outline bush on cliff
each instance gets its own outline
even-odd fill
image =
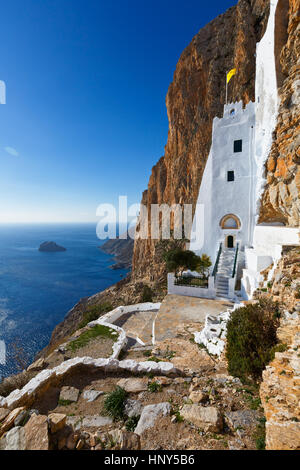
[[[153,293],[151,288],[149,286],[145,285],[143,288],[141,300],[142,303],[151,302],[152,302],[153,297]]]
[[[266,366],[274,358],[274,350],[277,344],[276,332],[279,325],[280,311],[280,307],[278,303],[266,300],[262,300],[257,304],[248,305],[233,312],[227,326],[227,344],[226,357],[228,361],[228,370],[230,374],[244,380],[250,377],[255,380],[258,380]]]
[[[98,319],[101,315],[110,311],[113,310],[113,305],[109,302],[104,302],[100,304],[92,306],[87,309],[83,315],[82,321],[80,323],[78,327],[78,329],[84,328],[87,324]]]

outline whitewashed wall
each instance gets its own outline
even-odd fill
[[[275,57],[275,16],[278,0],[270,0],[270,13],[267,28],[265,34],[262,39],[257,45],[256,54],[256,80],[255,84],[256,102],[256,133],[255,158],[257,166],[256,200],[257,204],[257,214],[259,213],[259,209],[261,197],[265,184],[264,171],[264,165],[269,155],[272,143],[272,134],[276,126],[279,103],[279,98],[277,88],[276,68]]]
[[[216,295],[216,290],[214,284],[214,278],[212,277],[209,278],[209,284],[208,288],[195,287],[185,286],[181,286],[175,285],[175,275],[172,273],[168,273],[168,294],[174,294],[184,296],[200,298],[215,299]]]

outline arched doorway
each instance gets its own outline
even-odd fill
[[[240,229],[241,225],[240,219],[236,216],[233,214],[227,214],[221,219],[220,223],[220,227],[225,230],[228,229]]]
[[[227,235],[226,242],[227,248],[234,248],[234,236],[230,235],[228,237]]]

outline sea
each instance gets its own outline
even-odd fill
[[[95,224],[46,224],[44,225],[0,225],[0,381],[5,377],[13,374],[32,362],[37,352],[47,345],[54,327],[63,320],[68,311],[81,299],[101,291],[125,277],[129,270],[113,270],[108,267],[112,265],[112,257],[98,249],[105,242],[97,238]],[[41,243],[47,241],[53,241],[66,248],[66,252],[45,253],[38,250]]]

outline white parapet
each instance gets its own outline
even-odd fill
[[[225,349],[225,341],[227,333],[227,324],[230,319],[231,313],[235,310],[242,307],[243,305],[239,303],[236,303],[233,308],[227,310],[221,313],[216,317],[209,315],[206,316],[205,325],[203,329],[199,332],[194,333],[194,339],[196,343],[205,346],[210,355],[211,354],[219,357]]]
[[[208,288],[194,287],[186,285],[180,286],[182,285],[175,285],[175,277],[174,273],[168,273],[168,294],[172,294],[191,297],[211,299],[215,299],[216,295],[216,292],[214,279],[211,275],[208,280]]]

